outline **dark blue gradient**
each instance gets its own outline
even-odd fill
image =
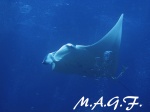
[[[90,103],[94,103],[102,96],[104,96],[104,104],[106,104],[109,99],[115,96],[120,96],[120,103],[122,103],[122,98],[126,96],[139,96],[138,101],[143,105],[142,107],[136,106],[130,112],[149,112],[150,100],[150,21],[150,0],[0,0],[0,78],[0,112],[91,112],[90,107],[77,107],[77,109],[73,111],[73,108],[80,98],[83,96],[90,98]],[[128,67],[123,76],[116,80],[105,78],[101,78],[98,80],[91,78],[85,78],[78,75],[69,75],[52,72],[50,66],[46,66],[41,63],[47,53],[54,51],[61,47],[64,44],[69,42],[73,44],[90,44],[96,42],[110,30],[116,22],[122,13],[124,13],[123,30],[122,41],[120,51],[118,74],[121,72],[121,66],[125,66]],[[113,107],[103,107],[97,106],[93,112],[113,112]],[[116,112],[125,112],[125,108],[128,104],[124,104],[123,107],[118,107]]]

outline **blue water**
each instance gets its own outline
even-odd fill
[[[91,112],[91,107],[82,107],[78,106],[75,111],[73,108],[81,97],[90,98],[91,103],[97,102],[100,97],[104,96],[104,105],[110,99],[115,96],[120,96],[120,103],[122,103],[122,99],[126,96],[139,96],[138,102],[142,103],[142,107],[134,106],[131,112],[149,112],[150,100],[150,39],[149,37],[150,33],[149,28],[150,30],[150,1],[148,0],[0,0],[0,60],[0,112]],[[117,80],[113,80],[109,78],[101,78],[98,80],[91,78],[86,78],[79,75],[69,75],[53,72],[50,67],[42,64],[43,59],[47,53],[55,51],[63,45],[69,42],[76,44],[90,44],[96,42],[110,30],[116,22],[122,13],[124,13],[122,41],[120,50],[119,63],[118,74],[120,73],[122,65],[128,67],[124,74]],[[113,112],[113,107],[103,107],[97,106],[92,112]],[[123,104],[123,107],[118,106],[115,112],[126,112],[127,104]]]

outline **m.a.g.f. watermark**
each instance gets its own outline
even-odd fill
[[[75,105],[73,108],[74,111],[77,107],[78,106],[91,107],[91,110],[94,110],[97,106],[104,107],[109,107],[113,106],[113,110],[115,110],[120,107],[120,108],[123,107],[124,104],[128,104],[127,105],[125,108],[126,111],[129,111],[133,109],[135,105],[136,106],[142,107],[142,103],[141,105],[137,100],[139,99],[139,96],[127,96],[123,98],[122,99],[122,103],[120,103],[121,98],[120,100],[119,96],[116,96],[112,98],[105,104],[104,103],[104,98],[103,96],[99,98],[96,102],[89,104],[89,100],[91,99],[87,98],[85,99],[84,95]]]

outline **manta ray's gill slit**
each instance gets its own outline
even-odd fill
[[[105,77],[109,77],[107,76],[111,77],[113,75],[111,69],[111,68],[113,65],[112,60],[113,62],[112,57],[112,51],[105,51],[103,57],[95,57],[95,61],[93,66],[90,70],[91,74],[92,74],[96,77],[102,76]]]

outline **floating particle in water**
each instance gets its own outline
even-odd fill
[[[24,6],[20,6],[20,12],[23,13],[30,13],[30,12],[32,9],[33,8],[29,5],[22,5]]]
[[[67,4],[67,6],[71,4],[67,3],[65,3],[66,6]]]

